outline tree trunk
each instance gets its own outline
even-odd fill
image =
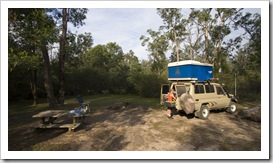
[[[205,26],[205,49],[206,57],[205,58],[206,62],[210,63],[209,62],[209,50],[208,47],[209,49],[208,44],[208,36],[209,32],[208,29],[209,31],[208,26],[208,21],[206,21]]]
[[[55,101],[53,89],[51,79],[50,61],[49,60],[48,50],[45,43],[41,47],[41,49],[44,61],[44,81],[45,79],[44,84],[45,90],[47,94],[48,105],[50,106],[50,107],[55,105]]]
[[[62,12],[63,13],[62,24],[63,22],[62,35],[60,39],[60,46],[59,63],[59,104],[62,105],[64,104],[65,88],[65,79],[64,75],[65,71],[64,69],[65,57],[65,46],[66,42],[67,24],[67,10],[65,7]]]
[[[190,31],[189,33],[190,33],[189,37],[190,51],[190,59],[193,60],[193,51],[192,38]]]
[[[218,12],[221,22],[220,30],[218,35],[218,39],[219,43],[218,44],[218,48],[217,52],[218,56],[217,58],[218,58],[219,69],[223,70],[222,69],[222,57],[221,53],[222,39],[222,33],[224,25],[224,21],[225,22],[221,14],[221,13]]]
[[[207,19],[205,21],[205,53],[206,53],[205,57],[206,55],[205,60],[209,63],[210,63],[209,58],[209,44],[208,42],[209,38],[208,40],[209,32],[209,23],[208,25],[209,21],[209,16],[212,9],[213,8],[209,8],[206,12],[206,15]]]
[[[174,30],[174,38],[176,46],[177,59],[177,63],[179,60],[179,44],[177,40],[176,32]]]
[[[34,106],[37,105],[38,101],[37,103],[38,98],[37,91],[37,84],[36,86],[37,82],[37,70],[30,70],[30,85],[33,97],[33,104]]]

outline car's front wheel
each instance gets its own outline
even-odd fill
[[[230,101],[230,104],[226,111],[229,113],[235,113],[237,111],[237,107],[236,103],[232,101],[231,103]]]
[[[209,108],[205,105],[202,105],[198,113],[198,116],[200,119],[207,120],[209,116],[210,112]]]

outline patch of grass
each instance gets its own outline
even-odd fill
[[[46,110],[68,110],[68,111],[76,108],[79,107],[79,104],[76,98],[77,97],[66,97],[64,106],[60,106],[48,107],[48,103],[47,103],[46,99],[40,99],[38,104],[35,106],[32,105],[32,100],[26,100],[15,103],[9,103],[8,107],[9,125],[16,124],[20,121],[23,122],[30,121],[33,119],[25,117],[32,117],[33,115]],[[100,95],[85,96],[83,97],[85,102],[90,104],[91,110],[120,105],[121,106],[123,102],[127,102],[130,104],[136,105],[140,105],[146,107],[156,107],[156,108],[160,107],[159,100],[160,99],[154,98],[146,98],[135,95],[111,95],[113,94],[106,95],[98,94]]]
[[[238,104],[239,107],[253,107],[261,104],[261,101],[255,101],[251,100],[253,101],[249,100],[241,100],[243,101],[239,101]]]
[[[255,106],[260,105],[261,105],[261,102],[259,101],[240,101],[237,103],[237,107],[238,111],[241,111]]]

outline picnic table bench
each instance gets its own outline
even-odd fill
[[[84,118],[89,115],[88,114],[82,113],[83,114],[78,114],[72,113],[66,110],[46,110],[48,111],[43,111],[37,114],[32,116],[34,118],[40,118],[40,123],[36,128],[40,129],[43,128],[68,128],[69,131],[73,131],[81,125],[84,122]],[[55,120],[62,118],[60,117],[64,117],[66,119],[68,118],[73,121],[70,123],[55,123]]]

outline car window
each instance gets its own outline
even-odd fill
[[[186,86],[182,85],[176,85],[175,88],[176,86],[177,97],[179,97],[184,93],[186,93]]]
[[[215,92],[214,87],[213,85],[205,85],[206,94],[207,93],[214,93]]]
[[[224,93],[223,89],[219,86],[216,86],[216,90],[218,95],[224,94]]]
[[[167,85],[162,85],[162,94],[168,94],[170,88],[169,87],[171,86]]]
[[[199,94],[204,93],[204,86],[202,85],[195,85],[194,88],[194,92],[195,94]]]

